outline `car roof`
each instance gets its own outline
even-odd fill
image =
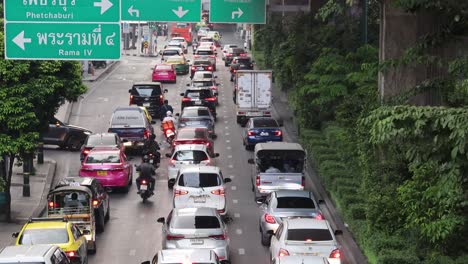
[[[196,262],[214,262],[216,258],[213,251],[209,249],[165,249],[167,250],[162,250],[158,252],[160,259],[163,263],[175,263],[173,262],[182,263],[186,263],[187,260],[189,263]]]
[[[96,153],[116,153],[120,152],[120,148],[109,146],[97,146],[90,150],[90,151],[88,155]]]
[[[304,151],[303,147],[299,144],[298,143],[280,142],[268,142],[266,143],[259,143],[255,145],[255,151],[264,150],[299,150]]]
[[[211,173],[220,174],[220,168],[216,166],[188,166],[181,169],[180,170],[180,174],[187,173]]]
[[[213,78],[198,78],[194,80],[192,78],[192,82],[204,82],[213,81]]]
[[[135,86],[161,86],[161,82],[146,82],[142,81],[144,82],[136,82],[132,85]]]
[[[79,191],[88,193],[91,197],[92,195],[91,191],[89,188],[82,186],[73,186],[67,185],[69,186],[62,186],[50,191],[48,195],[51,195],[55,193],[64,192],[70,192]]]
[[[174,149],[174,153],[178,151],[187,150],[202,150],[206,151],[207,147],[205,144],[183,144],[179,145],[176,145]]]
[[[218,215],[216,209],[214,208],[201,207],[199,208],[174,208],[173,211],[173,219],[174,217],[175,216],[216,216]]]
[[[319,220],[311,218],[294,218],[290,219],[285,219],[285,223],[286,221],[289,229],[331,229],[328,221],[326,220]]]
[[[76,183],[74,184],[78,184],[82,186],[91,186],[93,182],[93,181],[97,181],[97,179],[90,177],[80,177],[76,176],[78,177],[67,177],[60,180],[55,187],[68,186],[73,186],[69,184],[71,184]]]
[[[172,40],[177,40],[175,39],[180,40],[184,40],[185,42],[185,38],[183,37],[172,37]]]
[[[205,90],[210,90],[211,92],[211,88],[206,86],[198,86],[194,87],[192,86],[187,88],[186,87],[186,91],[190,91]]]
[[[275,197],[308,197],[306,198],[312,197],[313,199],[313,197],[312,193],[308,191],[284,190],[274,191]]]
[[[185,109],[183,110],[198,110],[196,109],[201,110],[209,110],[209,108],[205,106],[188,106],[183,108]]]
[[[121,106],[117,107],[114,111],[114,112],[119,111],[137,111],[141,113],[143,113],[143,111],[140,107],[136,106]]]
[[[282,264],[296,264],[300,263],[315,264],[327,264],[329,263],[327,259],[328,258],[316,256],[306,256],[294,255],[292,256],[285,256],[279,257],[278,261],[275,263]]]
[[[212,51],[211,48],[210,48],[200,47],[202,48],[198,48],[197,51]]]
[[[69,224],[69,222],[65,221],[58,221],[60,220],[54,221],[47,221],[49,220],[42,221],[38,220],[40,221],[35,221],[26,223],[25,226],[26,226],[25,229],[49,229],[66,228]]]
[[[53,252],[59,248],[55,245],[43,244],[38,244],[36,245],[26,245],[8,246],[0,250],[0,263],[16,263],[39,262],[44,262],[44,258],[49,252]]]

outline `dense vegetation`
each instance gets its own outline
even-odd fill
[[[379,1],[369,1],[369,43],[363,44],[362,10],[351,1],[329,0],[316,15],[297,15],[293,17],[271,17],[267,25],[254,27],[254,53],[259,66],[273,69],[277,85],[288,93],[299,129],[301,142],[309,151],[324,185],[371,263],[468,263],[468,151],[467,139],[468,135],[468,56],[448,60],[433,51],[460,36],[466,36],[468,31],[468,3],[464,1],[437,1],[431,0],[393,1],[396,6],[408,12],[429,12],[439,17],[441,22],[433,34],[424,36],[399,59],[378,62],[378,33]],[[393,98],[380,99],[378,94],[377,73],[409,64],[446,68],[446,76],[421,81],[410,91]],[[440,106],[411,106],[412,96],[431,91],[438,91]]]
[[[48,128],[48,122],[65,100],[75,100],[87,90],[81,81],[81,66],[79,62],[65,61],[25,61],[4,60],[3,0],[0,4],[0,72],[1,76],[0,83],[0,191],[7,192],[7,219],[9,216],[11,174],[15,159],[21,160],[35,154],[40,133]],[[7,175],[5,168],[9,167]],[[6,160],[10,161],[7,165]]]

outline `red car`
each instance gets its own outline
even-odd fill
[[[124,152],[120,148],[106,147],[96,147],[91,150],[82,163],[79,174],[80,177],[92,177],[98,179],[104,187],[115,188],[122,188],[127,192],[132,183],[133,175],[133,169]]]
[[[175,65],[167,64],[159,64],[154,67],[152,75],[152,81],[155,82],[171,82],[176,83],[176,72],[174,66]]]
[[[185,127],[183,128],[179,128],[177,135],[175,139],[172,144],[173,148],[177,145],[188,144],[203,144],[207,146],[208,153],[211,155],[214,155],[214,143],[212,140],[217,136],[210,136],[207,127]]]

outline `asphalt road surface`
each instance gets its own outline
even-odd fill
[[[218,120],[216,124],[216,130],[218,137],[215,141],[215,151],[221,154],[217,161],[225,176],[234,180],[227,185],[226,196],[228,204],[228,214],[233,220],[229,222],[230,254],[231,262],[235,264],[246,263],[262,264],[269,263],[269,250],[261,245],[258,223],[259,217],[259,209],[255,202],[250,180],[253,166],[246,162],[254,154],[245,150],[242,144],[241,135],[242,128],[235,121],[235,108],[232,99],[233,89],[228,70],[221,59],[220,49],[218,49],[217,70],[219,93]],[[161,225],[155,221],[159,217],[166,217],[172,207],[172,191],[167,188],[167,173],[168,159],[163,156],[169,152],[167,143],[161,143],[163,160],[157,172],[157,181],[155,193],[144,205],[138,194],[134,183],[129,193],[111,193],[111,220],[106,224],[105,231],[97,236],[97,253],[89,257],[89,263],[140,263],[146,260],[151,260],[161,247]],[[151,81],[151,68],[161,61],[159,57],[124,56],[113,70],[97,82],[92,83],[88,92],[72,109],[69,123],[87,128],[95,132],[107,132],[112,111],[118,106],[127,106],[129,102],[128,90],[135,81]],[[79,153],[60,150],[51,147],[46,150],[46,155],[58,161],[56,181],[63,177],[77,175],[80,168]],[[176,113],[180,113],[181,94],[190,80],[188,75],[178,75],[176,84],[165,84],[164,88],[168,89],[166,96]],[[244,42],[234,32],[234,26],[224,28],[222,42],[224,44],[235,43],[242,47]],[[157,142],[163,142],[159,121],[154,126],[157,133]],[[140,162],[140,156],[133,156],[132,163],[136,164]],[[192,59],[191,47],[187,58]],[[289,137],[286,133],[284,140],[288,141]]]

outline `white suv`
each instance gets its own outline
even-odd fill
[[[0,263],[11,263],[34,264],[40,263],[47,264],[70,264],[70,262],[65,254],[58,246],[54,245],[41,245],[28,245],[10,246],[6,247],[0,251]]]
[[[210,157],[208,149],[206,145],[202,144],[185,144],[181,145],[176,145],[172,154],[167,153],[165,157],[171,158],[168,167],[168,187],[172,188],[175,182],[175,180],[180,169],[190,166],[196,165],[201,166],[216,166],[216,160],[215,158],[219,156],[219,153],[215,153],[212,158]]]
[[[142,264],[158,264],[189,263],[195,263],[218,264],[227,264],[231,262],[224,260],[220,261],[218,257],[214,251],[209,249],[169,249],[167,250],[160,250],[153,258],[152,262],[148,261],[142,262]]]
[[[225,183],[231,182],[231,178],[223,178],[221,171],[219,167],[209,166],[191,166],[180,170],[175,182],[173,192],[173,202],[174,208],[203,207],[215,208],[220,215],[226,215],[227,211],[226,204],[225,189]]]

